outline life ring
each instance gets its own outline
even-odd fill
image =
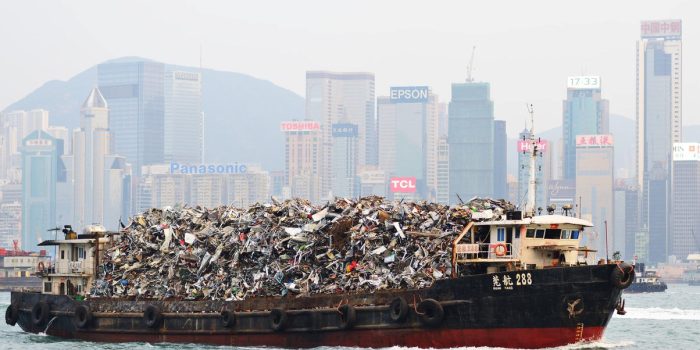
[[[13,326],[15,325],[18,320],[19,316],[19,309],[17,305],[18,304],[12,304],[7,307],[5,315],[5,320],[8,325]]]
[[[354,307],[350,305],[346,304],[339,307],[338,310],[340,314],[340,319],[339,328],[344,329],[349,329],[353,327],[356,321],[356,311]]]
[[[422,323],[427,326],[432,327],[438,326],[443,320],[444,316],[444,310],[441,304],[437,301],[433,299],[426,299],[420,302],[416,310]]]
[[[283,330],[286,326],[287,320],[287,312],[283,309],[278,308],[270,310],[270,314],[271,328],[275,331],[279,331]]]
[[[227,328],[231,328],[235,326],[237,319],[235,312],[227,310],[223,310],[221,313],[221,318],[223,325]]]
[[[33,324],[38,327],[41,326],[47,322],[49,317],[50,311],[50,307],[48,303],[44,301],[41,301],[33,306],[31,314],[31,320]]]
[[[408,315],[408,305],[406,300],[402,297],[398,297],[393,299],[389,307],[390,315],[391,320],[395,322],[404,322]]]
[[[498,243],[494,245],[493,246],[493,251],[496,256],[502,257],[506,255],[507,253],[507,248],[506,244],[502,243]]]
[[[154,305],[148,305],[145,310],[143,315],[143,319],[145,324],[149,328],[155,329],[161,326],[163,320],[163,316],[159,307]]]
[[[629,287],[635,279],[635,275],[634,266],[625,263],[621,263],[614,267],[611,273],[610,277],[610,281],[613,286],[620,289],[625,289]]]
[[[45,268],[45,265],[43,261],[40,261],[37,266],[37,272],[44,272]]]
[[[74,322],[77,327],[83,329],[88,327],[91,325],[93,317],[92,313],[90,309],[87,305],[78,305],[74,312]]]

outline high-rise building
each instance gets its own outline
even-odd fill
[[[7,249],[12,249],[14,240],[21,241],[21,233],[22,221],[21,217],[22,213],[22,207],[21,202],[12,202],[8,203],[4,203],[0,204],[0,247]]]
[[[386,197],[388,193],[388,186],[387,177],[384,171],[375,167],[369,166],[358,173],[359,183],[359,196],[362,197],[373,195],[384,197]]]
[[[623,258],[626,260],[631,261],[635,258],[636,250],[636,238],[640,230],[639,219],[639,190],[637,189],[636,184],[627,186],[624,190],[624,236],[625,234],[624,253]],[[616,199],[616,209],[617,207],[617,197]],[[620,226],[617,226],[619,231]]]
[[[108,229],[118,229],[119,218],[126,219],[130,213],[130,205],[126,204],[131,200],[130,190],[131,168],[124,157],[114,155],[112,149],[113,138],[110,128],[110,110],[106,101],[99,89],[93,88],[81,108],[81,121],[80,128],[74,131],[73,139],[74,145],[73,165],[74,191],[74,219],[73,224],[79,229],[85,225],[96,224],[102,224]]]
[[[438,203],[445,204],[449,204],[450,197],[449,174],[449,146],[447,140],[447,136],[441,136],[438,141],[437,175],[437,192],[436,199]]]
[[[185,163],[198,164],[202,162],[203,150],[203,115],[202,110],[201,73],[173,70],[165,71],[164,84],[164,158],[167,163],[172,161]]]
[[[21,110],[8,112],[3,114],[1,123],[2,129],[0,136],[2,143],[0,147],[0,179],[6,179],[10,181],[20,181],[21,177],[21,151],[22,143],[25,137],[37,130],[42,130],[46,131],[48,128],[48,119],[49,115],[48,111],[40,109],[36,109],[27,112]]]
[[[226,179],[222,176],[215,174],[199,174],[197,175],[192,175],[190,182],[190,204],[202,206],[208,208],[213,208],[226,203],[225,198],[225,189]]]
[[[609,102],[601,97],[601,78],[597,76],[572,76],[567,79],[567,98],[563,103],[563,119],[562,123],[563,143],[563,179],[574,179],[576,166],[576,137],[580,135],[609,134]]]
[[[188,175],[184,174],[170,173],[170,165],[166,164],[157,164],[143,167],[143,171],[139,180],[139,191],[144,194],[149,194],[141,196],[142,200],[140,211],[150,207],[161,208],[168,206],[182,205],[188,203]]]
[[[448,138],[450,161],[450,200],[452,204],[459,202],[458,196],[466,200],[474,196],[493,197],[494,169],[493,159],[494,145],[494,128],[493,103],[490,98],[490,83],[452,83],[452,97],[449,107],[449,125]]]
[[[547,205],[547,185],[551,179],[551,158],[550,143],[546,140],[537,140],[537,148],[538,152],[535,164],[535,179],[536,183],[535,204],[535,211],[539,208],[545,209]],[[517,142],[518,162],[518,190],[517,199],[515,203],[518,207],[524,209],[528,198],[528,193],[530,174],[530,161],[532,153],[532,146],[529,141],[531,133],[529,129],[524,129],[520,134]]]
[[[62,140],[63,146],[63,152],[62,156],[67,156],[72,154],[72,143],[69,130],[65,127],[59,126],[50,126],[45,130],[56,139]]]
[[[320,195],[326,197],[331,190],[331,166],[333,157],[332,150],[332,125],[336,123],[350,123],[358,126],[358,167],[377,164],[377,145],[375,107],[375,82],[373,73],[344,73],[321,71],[308,71],[306,75],[306,120],[321,122],[322,130],[320,144],[320,158],[322,166]]]
[[[669,254],[674,255],[679,259],[686,259],[689,254],[700,252],[700,217],[696,214],[700,206],[700,143],[675,143],[673,147],[673,162],[671,228],[669,240]]]
[[[241,207],[246,207],[256,203],[262,203],[269,202],[270,194],[270,177],[269,173],[258,166],[249,166],[246,172],[237,174],[225,175],[226,179],[226,203]]]
[[[428,86],[415,86],[411,87],[391,87],[390,97],[381,97],[377,99],[378,111],[377,115],[378,135],[379,168],[384,171],[389,178],[404,177],[415,179],[416,190],[413,195],[416,199],[435,200],[437,189],[438,128],[438,117],[439,113],[438,97],[430,92]]]
[[[145,60],[109,61],[98,66],[98,87],[110,107],[109,118],[109,128],[114,138],[114,152],[125,157],[128,162],[132,164],[135,174],[140,174],[142,165],[162,163],[164,158],[164,64]]]
[[[505,199],[508,195],[507,174],[507,144],[506,121],[500,120],[495,120],[494,125],[494,197],[501,199]]]
[[[615,232],[614,219],[614,164],[613,141],[612,135],[578,135],[576,142],[577,147],[576,162],[576,197],[579,201],[580,205],[579,211],[582,218],[590,221],[595,225],[587,234],[585,243],[589,248],[597,249],[599,258],[605,256],[606,250],[618,245],[622,246],[623,242],[614,242],[612,233]],[[606,241],[606,229],[609,234]],[[614,252],[608,251],[609,255]]]
[[[36,130],[24,138],[22,149],[22,235],[21,244],[23,250],[36,250],[37,244],[52,237],[47,230],[56,226],[56,189],[59,159],[58,155],[62,152],[62,148],[54,138],[46,132],[41,130]]]
[[[290,196],[307,199],[313,202],[316,202],[322,199],[321,184],[321,175],[322,171],[321,162],[321,127],[319,123],[315,121],[291,121],[281,123],[281,130],[285,135],[285,155],[286,159],[285,166],[285,170],[286,184],[291,190]]]
[[[334,156],[331,163],[332,181],[331,188],[333,195],[337,197],[352,198],[356,196],[357,171],[358,161],[358,138],[359,132],[356,124],[346,123],[337,123],[332,125],[333,153]]]
[[[670,194],[671,188],[671,159],[673,143],[682,141],[682,65],[681,20],[663,20],[661,21],[642,21],[641,26],[641,38],[637,43],[637,151],[636,174],[638,185],[641,190],[640,207],[640,225],[647,228],[649,236],[649,262],[654,263],[666,261],[668,254]]]

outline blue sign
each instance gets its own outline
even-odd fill
[[[344,123],[337,123],[332,125],[332,137],[358,137],[358,127],[356,124]]]
[[[423,103],[428,101],[429,95],[429,86],[410,86],[406,87],[390,87],[390,99],[392,103]]]
[[[170,162],[170,173],[173,174],[242,174],[247,172],[247,165],[237,163],[231,164],[182,164],[174,162]]]

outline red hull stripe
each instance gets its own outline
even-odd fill
[[[501,328],[479,329],[419,329],[354,330],[330,332],[241,334],[188,334],[184,333],[168,334],[166,330],[159,332],[136,332],[90,330],[74,333],[75,338],[99,342],[150,342],[193,343],[240,346],[270,346],[288,348],[305,348],[323,346],[369,347],[374,348],[397,346],[428,348],[447,348],[471,346],[480,346],[529,349],[561,346],[581,341],[593,341],[601,339],[604,327],[578,327],[570,328]]]

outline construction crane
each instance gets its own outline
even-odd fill
[[[473,70],[474,55],[475,53],[476,46],[473,46],[472,52],[468,67],[467,68],[467,73],[466,82],[468,82],[470,83],[474,81],[472,74]]]

